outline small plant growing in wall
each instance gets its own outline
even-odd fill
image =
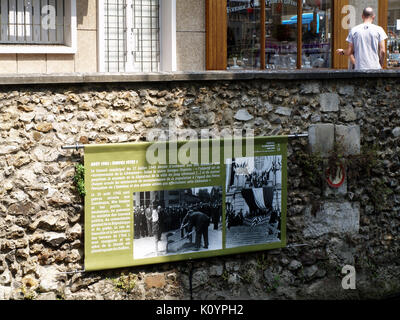
[[[121,291],[129,294],[130,293],[135,289],[137,280],[138,279],[137,275],[129,273],[128,275],[123,275],[118,278],[113,280],[114,287]]]
[[[257,267],[262,271],[264,271],[270,263],[269,264],[268,257],[267,258],[263,252],[261,255],[257,256]]]
[[[320,152],[312,152],[314,153],[309,152],[299,151],[296,155],[296,160],[301,168],[304,175],[308,182],[312,185],[317,186],[321,186],[322,182],[320,173],[323,167],[323,158]]]
[[[86,194],[85,187],[84,175],[85,173],[84,165],[79,163],[80,164],[76,164],[75,169],[75,173],[74,180],[76,188],[79,194],[82,198],[84,198]]]
[[[267,293],[271,293],[271,292],[276,290],[280,285],[280,283],[281,279],[279,275],[274,275],[274,279],[273,277],[272,281],[266,288]]]

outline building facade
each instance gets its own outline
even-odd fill
[[[400,66],[400,3],[395,0],[293,0],[289,1],[279,0],[217,0],[1,0],[0,11],[0,74],[49,73],[77,73],[110,72],[114,73],[135,72],[145,73],[152,72],[193,71],[239,69],[266,70],[275,69],[326,68],[347,69],[348,59],[333,54],[335,49],[344,47],[349,25],[360,23],[362,8],[372,6],[377,12],[376,22],[388,32],[388,67]]]

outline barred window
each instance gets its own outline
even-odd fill
[[[107,72],[154,72],[159,70],[160,58],[159,19],[159,0],[103,0],[104,24],[103,32],[104,46],[102,69]]]
[[[126,7],[126,0],[104,0],[104,30],[105,52],[104,51],[105,59],[105,70],[109,72],[120,72],[125,70],[127,42]]]
[[[68,23],[68,19],[65,19],[66,6],[70,5],[70,0],[1,0],[0,11],[0,24],[1,28],[0,37],[0,43],[5,44],[65,44],[65,28]]]
[[[133,9],[133,29],[135,33],[134,36],[134,46],[133,50],[134,58],[134,62],[140,72],[149,71],[158,71],[159,65],[159,56],[160,52],[159,45],[159,0],[134,0]]]

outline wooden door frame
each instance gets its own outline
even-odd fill
[[[388,32],[388,0],[379,0],[378,5],[378,24],[384,29],[387,34]],[[384,69],[388,68],[387,67],[387,58],[386,56],[384,63]],[[385,42],[385,51],[387,54],[387,39]]]
[[[227,9],[226,0],[206,0],[206,8],[205,13],[206,17],[206,70],[227,70]]]

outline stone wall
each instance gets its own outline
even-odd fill
[[[400,109],[398,103],[400,95],[400,78],[378,74],[366,77],[360,75],[335,78],[308,75],[298,79],[293,75],[262,79],[240,75],[229,80],[208,79],[207,74],[192,77],[198,80],[151,82],[95,83],[15,85],[2,86],[0,94],[0,299],[188,299],[192,296],[196,299],[322,299],[383,297],[400,291],[399,215],[400,211]],[[268,251],[158,265],[91,272],[75,272],[83,269],[84,217],[82,201],[74,186],[75,164],[82,161],[83,151],[62,150],[61,146],[71,144],[130,142],[145,140],[147,131],[153,128],[168,129],[170,119],[179,128],[208,129],[216,133],[237,128],[254,128],[256,135],[274,135],[309,132],[309,138],[290,139],[288,150],[287,248]],[[341,135],[349,155],[375,154],[363,163],[369,166],[368,174],[359,166],[360,175],[349,174],[344,186],[338,190],[329,188],[320,177],[324,169],[308,165],[316,156],[306,150],[320,151],[326,158]],[[353,265],[357,272],[356,290],[344,290],[341,285],[343,265]]]

